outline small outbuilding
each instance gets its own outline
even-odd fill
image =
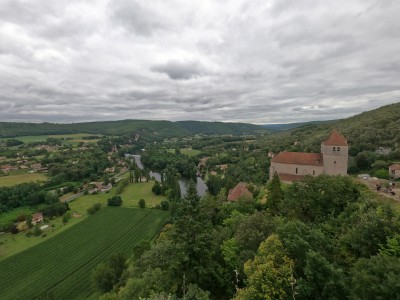
[[[391,164],[393,165],[389,166],[389,174],[391,178],[391,179],[395,179],[400,178],[400,164]]]
[[[241,182],[238,184],[232,189],[229,192],[227,200],[231,202],[235,202],[241,197],[252,197],[253,195],[248,189],[246,184],[243,182]]]
[[[43,214],[42,212],[38,212],[32,215],[32,224],[35,225],[38,223],[42,223],[43,221]]]

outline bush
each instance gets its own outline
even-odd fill
[[[40,236],[42,234],[42,230],[40,229],[39,225],[36,225],[34,228],[33,234],[36,236]]]
[[[160,206],[161,210],[169,210],[169,201],[165,200],[163,200],[162,202],[161,200]]]
[[[381,170],[377,170],[374,172],[374,176],[378,178],[385,179],[389,179],[389,173],[387,169],[379,169]]]
[[[64,224],[68,222],[69,220],[70,218],[71,220],[72,215],[70,211],[68,211],[64,213],[63,218],[62,220]]]
[[[116,194],[121,194],[126,186],[128,186],[129,182],[129,180],[127,179],[125,179],[121,181],[118,185],[116,189]]]
[[[116,196],[109,198],[107,201],[108,206],[121,206],[122,202],[122,198],[119,196]]]
[[[141,208],[145,208],[146,206],[145,200],[144,199],[140,199],[138,205],[139,203],[139,207]]]
[[[94,203],[92,206],[87,209],[88,214],[93,214],[99,210],[101,209],[101,204],[99,203]]]
[[[152,188],[152,192],[156,195],[160,195],[162,192],[162,188],[159,182],[157,181],[156,180]]]

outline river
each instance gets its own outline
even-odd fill
[[[207,186],[204,181],[201,177],[197,177],[196,188],[197,188],[197,192],[199,196],[203,196],[206,194],[207,190]],[[188,181],[183,179],[182,178],[179,182],[181,193],[181,195],[182,199],[185,195],[187,190]],[[141,156],[139,155],[132,155],[126,154],[126,157],[133,157],[137,166],[141,169],[145,168],[144,167],[141,161]],[[158,172],[150,171],[150,177],[154,177],[157,181],[161,182],[161,174]]]

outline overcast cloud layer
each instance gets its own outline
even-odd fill
[[[232,121],[255,123],[282,123],[343,118],[400,100],[400,1],[337,0],[333,1],[289,0],[216,1],[158,0],[135,1],[129,0],[67,0],[0,0],[0,121],[67,122],[127,119],[146,119]]]

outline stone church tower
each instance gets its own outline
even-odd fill
[[[324,173],[330,175],[347,175],[348,159],[348,147],[347,140],[340,134],[334,130],[330,135],[326,141],[322,142],[321,147],[321,152],[323,156],[323,163]]]

